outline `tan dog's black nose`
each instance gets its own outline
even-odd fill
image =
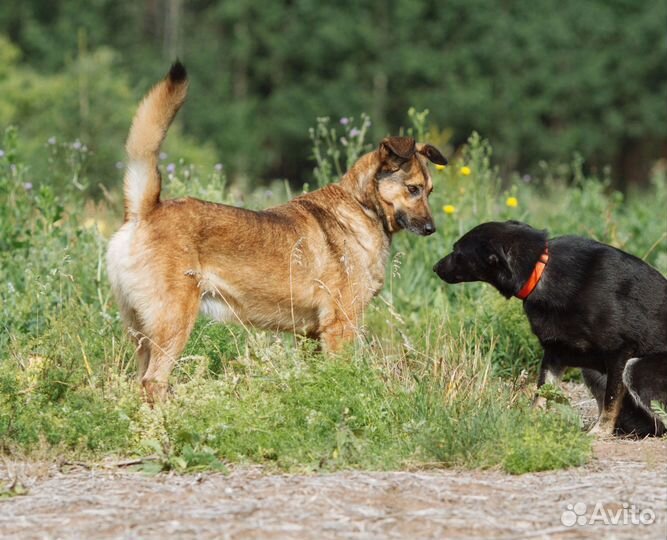
[[[424,235],[430,235],[434,233],[436,229],[434,224],[431,222],[429,222],[424,225],[423,229]]]

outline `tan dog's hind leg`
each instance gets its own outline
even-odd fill
[[[159,318],[147,335],[150,336],[150,359],[148,367],[141,380],[148,402],[153,404],[163,400],[166,396],[169,376],[175,364],[186,345],[197,317],[199,306],[199,298],[196,294],[180,302],[169,303],[168,313],[161,313]]]
[[[127,329],[128,335],[135,346],[135,350],[137,366],[137,376],[140,382],[148,367],[150,356],[150,341],[144,333],[142,326],[138,318],[135,310],[125,305],[121,305],[120,308],[121,317]]]

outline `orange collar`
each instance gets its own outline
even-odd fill
[[[532,272],[530,277],[521,289],[515,296],[520,299],[525,300],[534,290],[541,278],[549,258],[548,247],[545,247],[544,251],[541,255]]]

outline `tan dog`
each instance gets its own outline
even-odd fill
[[[407,137],[386,138],[376,150],[361,157],[338,183],[304,195],[281,206],[258,212],[192,199],[160,200],[161,180],[157,165],[159,149],[171,121],[186,98],[187,84],[185,68],[176,62],[165,79],[156,85],[142,101],[134,118],[126,146],[129,159],[125,180],[125,223],[113,237],[108,250],[108,274],[124,320],[138,345],[138,371],[149,401],[163,399],[172,367],[184,348],[199,312],[218,320],[269,329],[299,333],[321,339],[327,350],[334,350],[354,336],[364,308],[383,286],[392,235],[403,228],[424,236],[435,232],[428,201],[432,185],[425,159],[444,165],[446,160],[437,149]]]

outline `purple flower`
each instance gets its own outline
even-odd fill
[[[56,140],[55,136],[51,136],[47,141],[49,145],[54,145],[56,144]]]
[[[0,149],[0,158],[4,157],[5,153],[4,150]]]
[[[163,152],[160,152],[159,155],[159,159],[161,160],[165,160],[167,157],[167,153]]]
[[[174,173],[175,169],[176,168],[174,163],[169,163],[166,168],[167,172],[170,174]]]
[[[31,182],[25,182],[23,185],[23,186],[26,191],[30,191],[31,190],[33,186]]]
[[[81,142],[78,139],[71,145],[74,150],[79,150],[82,146]]]
[[[350,121],[349,118],[345,117],[341,117],[340,120],[340,124],[343,125],[347,125],[349,122]]]
[[[216,163],[214,167],[215,171],[220,172],[223,170],[223,164],[221,163]]]
[[[360,131],[360,130],[355,127],[350,130],[349,135],[352,138],[359,136],[361,132]]]
[[[523,175],[522,179],[525,183],[529,183],[533,180],[532,179],[531,175],[527,174],[525,174],[526,175]]]

